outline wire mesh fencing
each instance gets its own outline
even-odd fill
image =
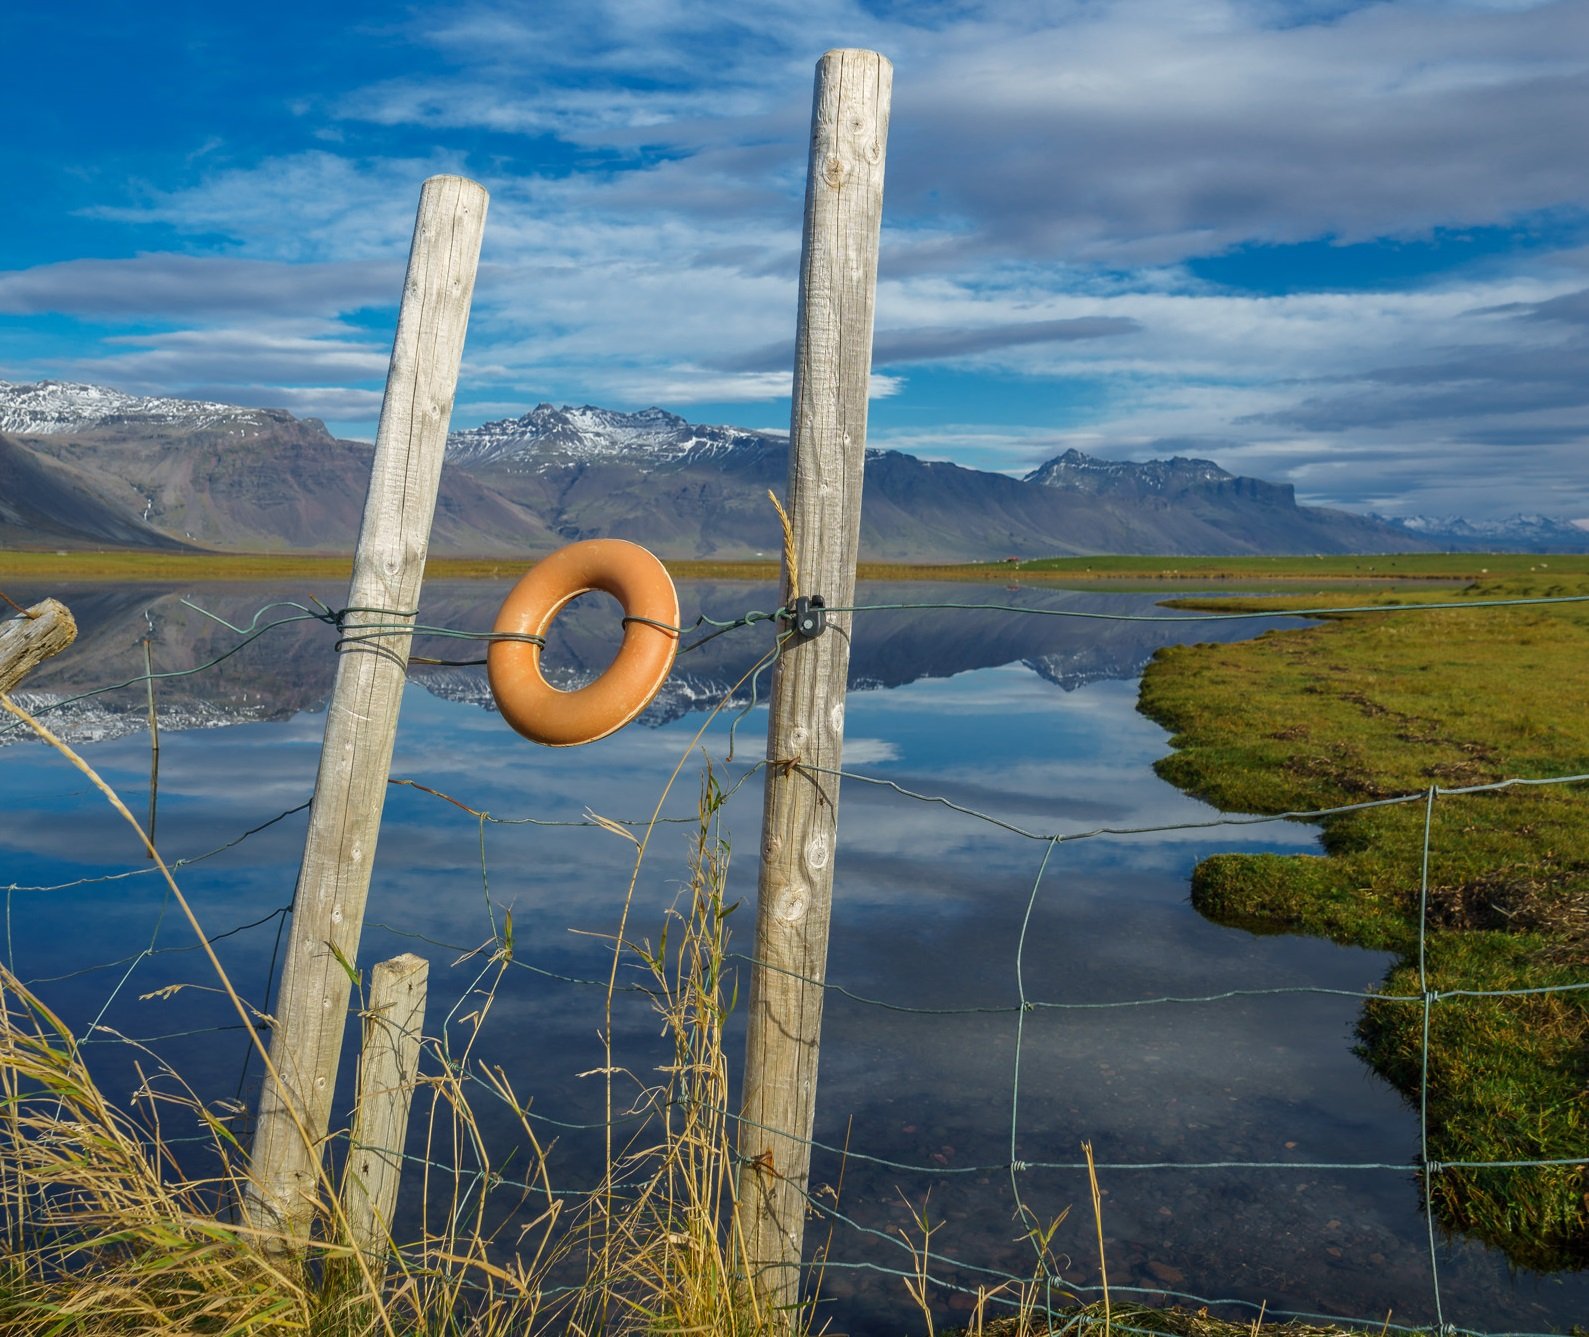
[[[852,718],[847,766],[811,776],[845,785],[834,961],[821,981],[829,1006],[810,1202],[823,1289],[846,1322],[898,1311],[913,1283],[950,1315],[1037,1295],[1060,1331],[1077,1301],[1109,1294],[1248,1315],[1410,1331],[1564,1333],[1572,1322],[1573,1280],[1510,1282],[1506,1262],[1473,1243],[1461,1196],[1470,1184],[1533,1177],[1582,1194],[1589,1138],[1557,1154],[1486,1159],[1442,1156],[1441,1101],[1450,1082],[1487,1080],[1444,1064],[1474,1007],[1535,1008],[1569,1040],[1589,982],[1571,958],[1544,984],[1508,987],[1499,961],[1482,980],[1452,983],[1440,952],[1453,907],[1430,870],[1467,825],[1466,811],[1522,793],[1576,794],[1589,775],[1569,769],[1265,815],[1192,815],[1119,823],[985,783],[992,743],[946,731],[936,698],[903,744]],[[455,997],[437,1013],[425,1067],[433,1081],[458,1072],[476,1097],[479,1135],[502,1153],[438,1146],[420,1118],[406,1153],[413,1166],[470,1176],[506,1219],[545,1192],[575,1201],[669,1099],[652,972],[701,822],[694,774],[711,754],[714,814],[739,850],[754,849],[759,771],[749,729],[730,735],[779,649],[774,612],[738,610],[701,627],[731,671],[681,674],[668,728],[629,733],[591,763],[554,768],[487,743],[480,682],[452,652],[428,656],[436,695],[414,699],[400,744],[376,884],[401,884],[370,916],[365,955],[413,947],[448,967]],[[258,1068],[147,862],[87,853],[89,794],[68,788],[31,806],[12,800],[29,827],[7,844],[38,851],[6,882],[7,965],[35,990],[58,998],[84,1050],[149,1056],[187,1078],[244,1143]],[[1130,932],[1165,912],[1158,903],[1118,912],[1089,888],[1140,877],[1183,886],[1189,860],[1242,841],[1287,857],[1308,848],[1294,826],[1395,809],[1419,814],[1416,846],[1399,852],[1419,907],[1406,972],[1317,943],[1318,981],[1287,981],[1288,963],[1224,962],[1236,982],[1198,990],[1161,943],[1132,961]],[[291,861],[312,783],[314,684],[295,681],[286,715],[264,700],[228,764],[247,799],[206,806],[224,768],[185,760],[170,738],[161,780],[162,840],[214,947],[264,1016],[290,914]],[[231,619],[195,601],[184,617],[224,638],[155,681],[216,683],[248,707],[241,651],[283,645],[279,660],[305,664],[382,632],[384,614],[299,601]],[[958,619],[1152,626],[1170,636],[1298,615],[1297,610],[1222,615],[898,598],[856,603],[855,637],[913,618],[933,640]],[[105,700],[142,693],[147,675],[132,673],[86,689],[22,695],[39,718],[72,721],[120,788],[140,783],[134,709],[102,710]],[[1350,1082],[1349,1034],[1406,1012],[1418,1039],[1398,1078],[1412,1102],[1414,1145],[1386,1156],[1394,1096]],[[1443,612],[1583,602],[1563,596],[1325,607],[1328,616],[1438,618]],[[1339,1036],[1334,1091],[1286,1092],[1304,1061],[1286,1047],[1292,1030],[1328,1034]],[[510,1149],[526,1123],[550,1149],[551,1187]],[[1221,1245],[1246,1215],[1273,1247],[1221,1262]],[[715,986],[729,1000],[758,962],[731,946]],[[1186,1067],[1250,1045],[1253,1051],[1206,1082]],[[956,960],[971,919],[992,924],[991,944]],[[165,1130],[167,1143],[206,1145],[214,1136],[192,1122]],[[654,791],[687,754],[689,775],[659,807]],[[1294,1129],[1302,1104],[1324,1106],[1330,1126]],[[620,931],[616,895],[632,882],[638,895]],[[1350,1216],[1353,1193],[1371,1183],[1365,1225]],[[479,639],[463,619],[424,632]],[[731,899],[747,895],[744,858],[730,877]],[[719,707],[710,729],[694,730],[699,702]],[[880,907],[913,894],[921,904],[886,917]],[[1415,1280],[1407,1221],[1422,1232]],[[1330,1305],[1307,1301],[1334,1274]],[[635,843],[653,841],[637,876]]]

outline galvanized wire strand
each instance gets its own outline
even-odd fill
[[[274,627],[306,620],[324,621],[344,633],[333,648],[340,651],[391,636],[434,636],[479,641],[515,641],[544,646],[544,638],[526,633],[468,631],[406,622],[347,624],[348,615],[365,614],[404,619],[417,617],[417,611],[355,606],[335,610],[316,599],[319,611],[289,599],[266,604],[248,624],[237,625],[185,598],[180,602],[245,638],[220,656],[196,668],[141,675],[40,707],[40,712],[54,710],[100,694],[155,679],[189,676],[216,665]],[[1351,614],[1404,613],[1553,605],[1589,602],[1589,594],[1508,599],[1462,600],[1408,604],[1362,605],[1179,615],[1125,614],[1007,604],[935,601],[859,604],[829,607],[829,613],[862,613],[876,611],[963,611],[982,610],[1096,621],[1180,623],[1222,622],[1293,617],[1335,617]],[[680,653],[698,647],[722,632],[786,616],[785,608],[770,613],[754,610],[728,621],[702,616],[690,627],[653,623],[680,634],[705,624],[717,629]],[[260,626],[259,619],[267,612],[284,606],[300,610],[297,614]],[[445,665],[474,665],[485,661],[445,661],[411,657],[411,662]],[[0,736],[20,729],[15,721],[0,723]]]
[[[142,1047],[163,1041],[231,1032],[241,1032],[245,1030],[241,1023],[213,1025],[146,1036],[129,1036],[106,1025],[97,1024],[92,1027],[92,1031],[76,1042],[78,1048],[95,1045],[131,1043]]]
[[[37,714],[56,710],[86,699],[155,679],[187,677],[219,664],[271,629],[309,619],[327,623],[342,633],[332,649],[341,652],[394,636],[431,636],[477,641],[514,641],[545,647],[545,638],[527,633],[463,630],[402,621],[348,624],[349,615],[375,615],[400,619],[417,618],[417,611],[358,606],[334,609],[315,599],[319,611],[292,600],[275,601],[262,607],[248,624],[235,624],[184,597],[180,602],[244,638],[215,659],[194,668],[141,675],[38,707]],[[1401,613],[1540,606],[1589,602],[1589,594],[1508,599],[1464,600],[1407,604],[1362,605],[1176,615],[1126,614],[1008,604],[937,601],[860,604],[830,607],[829,613],[861,613],[877,611],[987,611],[1097,621],[1179,623],[1223,622],[1294,617],[1336,617],[1350,614]],[[623,620],[649,622],[681,635],[704,624],[717,629],[679,653],[695,649],[725,631],[787,617],[787,608],[769,612],[752,610],[734,619],[721,620],[702,615],[688,627],[632,617]],[[410,655],[410,662],[449,666],[474,666],[484,660],[442,660]],[[276,608],[295,608],[298,614],[260,625],[259,618]],[[0,722],[0,737],[21,730],[17,721]]]
[[[908,799],[944,807],[984,823],[1034,841],[1066,843],[1109,836],[1132,836],[1322,819],[1371,809],[1426,801],[1427,790],[1310,810],[1293,810],[1263,815],[1223,815],[1211,819],[1130,827],[1099,826],[1070,832],[1037,831],[1008,822],[986,812],[953,801],[944,796],[925,794],[908,789],[894,781],[845,769],[800,763],[800,769],[888,789]],[[1540,778],[1512,777],[1493,782],[1454,787],[1432,787],[1439,796],[1457,796],[1500,791],[1514,787],[1576,784],[1589,781],[1589,773],[1576,773]]]
[[[1027,1004],[1024,981],[1024,964],[1026,939],[1042,882],[1057,843],[1051,840],[1046,846],[1028,895],[1017,943],[1014,961],[1014,974],[1019,1006],[1017,1010],[1010,1101],[1009,1149],[1010,1153],[1009,1178],[1017,1216],[1031,1233],[1041,1229],[1041,1222],[1027,1207],[1022,1197],[1018,1180],[1019,1171],[1017,1154],[1021,1068]],[[1040,1265],[1044,1259],[1034,1233],[1031,1237]]]
[[[36,976],[20,980],[30,987],[40,984],[65,982],[105,970],[134,965],[141,960],[170,955],[183,955],[202,950],[202,945],[196,944],[161,947],[151,945],[129,955],[51,976]],[[291,906],[283,906],[265,916],[205,937],[205,943],[212,945],[245,931],[262,926],[274,919],[284,919],[291,911]]]
[[[1442,1330],[1446,1327],[1443,1311],[1432,1186],[1434,1170],[1429,1154],[1428,1115],[1430,1034],[1431,1016],[1434,1000],[1429,994],[1426,956],[1428,899],[1432,824],[1437,791],[1433,785],[1428,789],[1423,826],[1420,874],[1417,968],[1420,993],[1423,997],[1419,1095],[1419,1157],[1422,1164],[1423,1195],[1428,1238],[1431,1280],[1437,1325]]]
[[[1041,1269],[1037,1274],[1024,1276],[969,1262],[912,1243],[900,1230],[892,1233],[864,1225],[833,1206],[805,1193],[808,1210],[836,1221],[859,1234],[880,1240],[916,1260],[921,1259],[971,1274],[996,1278],[1003,1285],[1026,1285],[1040,1278],[1071,1292],[1104,1294],[1104,1286],[1072,1282]],[[1384,1320],[1331,1315],[1279,1308],[1235,1297],[1206,1296],[1162,1286],[1145,1287],[1110,1284],[1107,1293],[1143,1296],[1163,1296],[1201,1306],[1239,1308],[1288,1320],[1322,1321],[1345,1326],[1357,1326],[1373,1332],[1390,1331],[1420,1334],[1430,1333],[1429,1325],[1403,1325]],[[902,1279],[915,1279],[917,1268],[897,1269],[866,1260],[846,1262],[827,1259],[822,1266],[839,1270],[868,1270]],[[1440,1331],[1445,1334],[1462,1334],[1466,1337],[1560,1337],[1556,1334],[1490,1333],[1441,1324]],[[929,1273],[928,1280],[942,1289],[972,1294],[977,1290]],[[1112,1330],[1144,1332],[1151,1337],[1162,1337],[1161,1333],[1110,1323]],[[998,1301],[1008,1307],[1018,1307],[1019,1301],[1008,1299]],[[1045,1317],[1052,1319],[1053,1307],[1044,1307]]]
[[[1037,1171],[1087,1171],[1087,1160],[1019,1160],[950,1166],[910,1162],[858,1151],[852,1146],[829,1143],[813,1137],[802,1138],[749,1119],[730,1110],[715,1110],[745,1127],[775,1133],[841,1159],[934,1177],[948,1178],[1009,1172],[1012,1168],[1020,1172]],[[1347,1172],[1393,1172],[1405,1175],[1417,1169],[1417,1161],[1381,1162],[1339,1162],[1300,1160],[1140,1161],[1106,1161],[1094,1159],[1093,1166],[1097,1170],[1141,1172],[1171,1170],[1217,1171],[1236,1170],[1321,1170]],[[1518,1169],[1548,1162],[1519,1162]]]
[[[417,624],[405,621],[385,623],[349,623],[351,615],[370,615],[401,619],[417,618],[418,610],[402,610],[371,606],[352,606],[334,609],[310,595],[316,610],[290,600],[268,605],[262,612],[277,607],[292,607],[301,609],[302,617],[284,619],[271,626],[311,619],[333,626],[341,634],[332,648],[336,652],[383,638],[404,635],[478,640],[523,642],[545,648],[545,638],[534,634],[506,632],[476,632]],[[253,631],[260,614],[247,626],[238,626],[184,597],[179,602],[240,635]],[[476,664],[486,661],[444,661],[410,655],[410,661],[435,665]]]
[[[1288,1321],[1321,1322],[1367,1333],[1401,1332],[1414,1337],[1432,1337],[1429,1324],[1401,1324],[1386,1318],[1359,1318],[1285,1309],[1232,1297],[1209,1297],[1162,1287],[1110,1285],[1107,1293],[1149,1297],[1165,1297],[1207,1309],[1215,1307],[1239,1308]],[[1069,1313],[1052,1306],[1039,1306],[1047,1326],[1040,1330],[1042,1337],[1062,1337],[1079,1329],[1101,1329],[1143,1337],[1164,1337],[1164,1329],[1148,1329],[1120,1321],[1076,1312]],[[927,1279],[936,1289],[968,1295],[982,1294],[986,1303],[1008,1310],[1020,1310],[1024,1303],[1021,1299],[954,1282],[928,1271]],[[917,1270],[896,1268],[868,1260],[845,1261],[826,1259],[820,1266],[833,1271],[868,1272],[904,1281],[915,1281]],[[933,1253],[928,1260],[969,1272],[988,1272],[1006,1286],[1031,1284],[1036,1278],[995,1271]],[[1561,1337],[1561,1334],[1535,1333],[1515,1330],[1485,1331],[1446,1325],[1440,1337]],[[1058,1277],[1054,1283],[1068,1291],[1101,1295],[1104,1287],[1070,1282]],[[866,1227],[856,1226],[860,1231],[879,1237],[914,1254],[913,1246]],[[821,1209],[844,1225],[851,1224],[846,1217],[829,1209]]]
[[[485,943],[472,947],[443,940],[415,931],[402,929],[384,921],[367,920],[366,927],[380,930],[398,938],[419,942],[467,957],[496,946],[496,939],[487,939]],[[507,964],[510,969],[524,970],[541,977],[570,984],[605,989],[607,980],[566,975],[533,964],[515,955]],[[645,992],[642,986],[619,986],[619,992]]]
[[[1147,998],[1083,1002],[1028,999],[1019,1003],[945,1007],[914,1006],[861,994],[842,985],[805,975],[800,972],[741,953],[727,953],[727,958],[820,988],[862,1006],[909,1015],[940,1016],[1006,1015],[1022,1011],[1077,1011],[1173,1005],[1197,1005],[1238,999],[1292,995],[1322,995],[1386,1002],[1421,1003],[1423,994],[1394,994],[1314,986],[1279,986],[1267,988],[1225,990],[1214,994],[1178,996],[1166,995]],[[1566,992],[1589,988],[1589,983],[1512,991],[1473,991],[1478,997],[1512,993]],[[1451,996],[1460,991],[1446,991],[1436,997]]]
[[[703,626],[713,626],[713,630],[678,650],[677,654],[681,656],[699,649],[707,643],[729,631],[763,622],[784,619],[790,615],[786,607],[771,612],[752,610],[732,620],[715,619],[702,612],[693,623],[677,625],[660,620],[627,613],[621,620],[625,626],[631,623],[653,626],[681,637]]]
[[[334,627],[340,634],[332,649],[339,653],[397,636],[447,638],[472,641],[523,643],[545,648],[545,637],[528,633],[465,630],[404,621],[361,623],[347,621],[353,615],[372,615],[401,619],[418,617],[417,611],[358,606],[333,609],[315,599],[318,610],[292,600],[275,601],[261,607],[247,623],[236,624],[184,597],[179,601],[190,609],[223,626],[241,638],[237,643],[205,663],[186,669],[149,672],[39,705],[33,713],[40,716],[98,696],[153,681],[190,677],[210,670],[275,628],[305,621],[319,621]],[[686,649],[694,649],[719,633],[779,616],[755,612],[725,623],[702,615],[695,625],[717,625],[719,630]],[[448,660],[410,654],[407,662],[435,666],[474,666],[486,663],[484,659]],[[0,737],[26,734],[19,721],[0,721]],[[297,609],[295,614],[260,624],[266,613],[282,608]]]
[[[688,816],[647,818],[609,818],[604,815],[600,821],[588,816],[578,819],[546,819],[531,817],[502,817],[471,805],[443,791],[410,778],[389,778],[388,784],[413,789],[443,801],[478,819],[492,824],[506,826],[523,825],[558,828],[599,828],[609,823],[621,826],[638,828],[664,824],[695,824],[699,819],[693,814]],[[736,794],[750,778],[764,769],[767,763],[763,760],[748,767],[738,780],[724,792],[724,801]]]
[[[260,833],[286,818],[306,810],[310,805],[309,800],[278,813],[264,822],[241,833],[232,839],[201,854],[177,859],[166,865],[173,871],[200,863],[236,847],[252,836]],[[157,870],[146,867],[138,867],[120,872],[76,879],[64,883],[37,885],[10,884],[2,890],[8,892],[51,892],[68,890],[87,885],[125,880],[149,875]]]
[[[212,659],[190,669],[164,671],[140,674],[130,678],[40,705],[31,712],[36,716],[43,715],[100,695],[149,682],[187,677],[202,673],[225,661],[259,638],[277,627],[310,619],[319,620],[314,614],[306,612],[300,616],[284,618],[253,630],[237,643]],[[0,738],[12,733],[27,737],[23,723],[13,719],[0,722]],[[275,604],[267,607],[278,607],[283,605]]]
[[[928,1016],[1004,1015],[1023,1010],[1081,1011],[1173,1005],[1196,1005],[1239,999],[1296,995],[1321,995],[1394,1003],[1421,1003],[1426,994],[1399,994],[1314,986],[1279,986],[1264,988],[1227,990],[1205,995],[1163,995],[1149,998],[1096,1001],[1064,1001],[1028,999],[1022,1003],[945,1007],[912,1006],[864,995],[829,980],[823,980],[741,953],[729,953],[727,958],[785,976],[845,998],[860,1005],[898,1013]],[[1428,995],[1436,1000],[1454,997],[1500,997],[1562,994],[1589,990],[1588,982],[1526,988],[1469,990],[1465,989],[1431,990]]]
[[[734,762],[737,731],[740,724],[759,703],[759,686],[763,674],[772,670],[780,661],[785,646],[796,634],[790,630],[777,636],[771,649],[748,675],[750,686],[750,700],[731,720],[728,732],[728,745],[725,761],[730,764]],[[768,763],[764,760],[760,765],[764,766]]]
[[[388,785],[410,788],[442,800],[485,822],[504,826],[523,825],[556,828],[599,828],[606,822],[632,827],[651,825],[650,819],[628,818],[604,818],[599,822],[591,818],[553,820],[530,817],[501,817],[473,807],[440,790],[412,779],[391,777]],[[12,882],[0,887],[0,893],[43,893],[65,891],[87,886],[146,877],[158,871],[146,866],[139,866],[117,872],[78,878],[63,882],[47,884],[27,884]],[[204,853],[172,859],[167,866],[175,871],[201,863],[238,846],[251,837],[309,808],[311,801],[307,800],[282,811]],[[723,792],[725,800],[731,797],[752,777],[766,767],[764,761],[749,767],[735,784]],[[655,824],[693,825],[698,818],[691,816],[658,817]]]
[[[277,926],[261,996],[269,1007],[274,992],[277,966],[280,960],[282,943],[288,920],[292,912],[292,905],[287,905],[276,916]],[[244,1087],[248,1077],[255,1052],[255,1046],[247,1043],[244,1047],[244,1054],[234,1095],[234,1099],[241,1100]]]
[[[348,615],[365,614],[404,619],[418,617],[417,611],[362,607],[335,609],[320,604],[321,612],[314,612],[297,604],[286,602],[274,606],[300,607],[308,616],[335,626],[342,635],[332,648],[338,652],[383,638],[407,635],[416,638],[423,636],[476,641],[522,643],[544,649],[547,643],[544,635],[507,631],[472,631],[404,621],[384,623],[349,623]],[[636,615],[624,615],[621,624],[638,623],[653,626],[680,636],[704,626],[712,626],[714,630],[677,652],[683,654],[692,651],[725,632],[784,616],[784,610],[766,612],[753,610],[735,619],[717,619],[703,613],[692,624],[680,625]],[[410,654],[409,662],[445,666],[477,666],[486,663],[484,659],[446,660]],[[240,633],[245,631],[183,599],[184,603]]]

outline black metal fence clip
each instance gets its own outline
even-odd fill
[[[798,597],[791,608],[780,613],[780,618],[789,624],[794,633],[802,639],[813,639],[821,635],[826,629],[826,607],[824,598],[820,595]]]

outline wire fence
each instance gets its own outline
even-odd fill
[[[1110,1293],[1282,1320],[1325,1322],[1377,1331],[1461,1333],[1489,1337],[1540,1329],[1462,1326],[1460,1310],[1448,1302],[1436,1187],[1453,1171],[1572,1170],[1589,1166],[1589,1143],[1575,1155],[1533,1159],[1443,1160],[1432,1153],[1430,1035],[1442,1012],[1467,1000],[1576,998],[1589,991],[1589,978],[1529,987],[1439,987],[1429,968],[1431,865],[1438,807],[1456,800],[1519,791],[1569,792],[1589,779],[1578,772],[1421,789],[1323,808],[1125,826],[1038,824],[861,768],[809,770],[868,790],[879,800],[1035,846],[1009,972],[1014,994],[1007,1001],[964,1004],[876,996],[830,978],[805,981],[856,1009],[926,1027],[957,1018],[1008,1027],[1009,1071],[1003,1099],[985,1102],[1001,1154],[969,1160],[940,1153],[916,1160],[841,1141],[811,1140],[823,1173],[814,1170],[808,1209],[831,1233],[818,1253],[823,1274],[927,1281],[944,1301],[993,1291],[995,1304],[1036,1279],[1052,1303],[1054,1332],[1077,1322],[1058,1301]],[[1032,986],[1037,911],[1059,877],[1068,849],[1087,841],[1129,842],[1192,832],[1209,834],[1421,806],[1415,989],[1402,992],[1296,984],[1110,999],[1049,997]],[[1048,1124],[1035,1129],[1022,1091],[1031,1074],[1031,1028],[1040,1017],[1137,1011],[1181,1012],[1255,1000],[1277,1008],[1308,997],[1358,1000],[1370,1008],[1410,1008],[1420,1019],[1416,1154],[1404,1160],[1279,1158],[1121,1159],[1045,1155]],[[1255,1294],[1207,1295],[1184,1288],[1186,1271],[1162,1264],[1148,1285],[1091,1280],[1058,1259],[1044,1230],[1052,1212],[1033,1195],[1032,1181],[1046,1172],[1114,1177],[1224,1174],[1417,1176],[1427,1231],[1428,1320],[1407,1326],[1382,1313],[1326,1313],[1278,1306]],[[606,833],[696,823],[696,815],[503,817],[469,793],[453,793],[437,776],[403,775],[391,784],[471,832],[473,852],[446,864],[477,869],[487,922],[484,942],[454,941],[444,927],[371,920],[367,929],[481,966],[437,1032],[439,1061],[450,1062],[449,1036],[492,971],[563,989],[634,995],[643,1015],[649,987],[550,964],[567,953],[495,950],[512,927],[493,892],[488,831],[517,827]],[[90,875],[5,883],[7,964],[31,988],[78,989],[73,1031],[82,1046],[167,1046],[240,1031],[222,1020],[131,1036],[111,1024],[154,965],[194,959],[199,943],[170,940],[163,898],[137,945],[105,959],[42,975],[30,970],[13,937],[13,907],[48,903],[46,914],[68,923],[74,896],[108,893],[155,876],[149,865]],[[415,613],[294,602],[271,603],[237,623],[189,603],[237,639],[222,652],[184,669],[130,675],[88,690],[60,694],[18,693],[36,717],[66,717],[110,694],[210,673],[250,644],[294,623],[324,623],[337,634],[327,651],[367,645],[394,634],[487,642],[493,634],[415,623]],[[944,1184],[968,1183],[985,1197],[1004,1192],[1030,1261],[1024,1270],[934,1248],[928,1209],[908,1209],[915,1233],[855,1209],[826,1183],[869,1170],[904,1181],[906,1204]],[[1486,609],[1551,607],[1589,602],[1589,596],[1553,596],[1171,615],[951,601],[872,603],[828,611],[854,615],[859,635],[867,618],[885,611],[1074,619],[1085,622],[1236,623],[1315,616],[1429,616]],[[686,653],[739,628],[774,628],[771,648],[745,654],[742,687],[732,698],[728,757],[733,758],[733,729],[757,704],[761,680],[788,640],[777,632],[784,610],[750,611],[726,619],[701,618]],[[266,960],[256,996],[261,1009],[272,991],[291,905],[277,904],[208,932],[210,945],[248,940],[253,961]],[[196,871],[281,836],[309,806],[305,795],[215,843],[168,860],[172,872]],[[640,1124],[654,1112],[639,1098],[632,1107],[580,1119],[555,1108],[515,1110],[553,1134],[580,1135]],[[741,796],[768,763],[740,763],[720,802],[753,830],[757,816]],[[536,1192],[533,1180],[482,1168],[481,1191]],[[253,1073],[248,1048],[240,1044],[232,1101],[242,1110]],[[480,660],[415,656],[413,662],[448,668],[479,664]],[[0,721],[0,743],[21,741],[22,723]],[[108,980],[91,1005],[82,1003],[90,977]],[[172,1145],[206,1140],[198,1129],[165,1138]],[[741,952],[730,959],[743,971],[766,967]],[[203,988],[195,977],[154,991]],[[409,1162],[444,1168],[410,1148]],[[590,1187],[573,1183],[556,1191],[577,1197]],[[523,1082],[541,1082],[531,1058]],[[207,919],[225,921],[212,899]]]

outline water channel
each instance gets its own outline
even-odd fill
[[[1019,1208],[1045,1224],[1069,1210],[1051,1244],[1072,1292],[1089,1297],[1100,1279],[1082,1141],[1098,1159],[1110,1285],[1120,1295],[1230,1300],[1229,1317],[1284,1310],[1414,1325],[1434,1320],[1430,1246],[1416,1181],[1417,1115],[1351,1053],[1359,999],[1315,990],[1364,991],[1382,979],[1389,958],[1312,939],[1257,936],[1207,923],[1187,903],[1188,876],[1198,858],[1220,850],[1312,851],[1317,832],[1302,824],[1199,827],[1219,815],[1155,778],[1167,735],[1135,711],[1138,674],[1159,645],[1257,635],[1264,624],[1079,620],[996,611],[888,607],[856,614],[845,767],[1040,834],[1148,827],[1154,831],[1060,843],[1038,880],[1048,843],[857,778],[844,781],[812,1184],[835,1188],[839,1222],[812,1221],[808,1239],[829,1249],[822,1300],[837,1332],[915,1331],[902,1281],[927,1213],[942,1317],[964,1316],[967,1288],[1034,1271]],[[598,1037],[615,930],[634,847],[583,817],[646,818],[706,716],[769,644],[765,626],[727,633],[687,658],[640,723],[590,748],[545,751],[517,738],[490,709],[482,668],[415,667],[403,708],[389,795],[361,960],[417,950],[432,960],[430,1024],[460,1046],[473,1029],[483,946],[511,907],[517,946],[475,1045],[530,1100],[553,1184],[575,1190],[592,1182],[603,1104]],[[184,924],[119,818],[55,752],[0,730],[0,888],[6,888],[5,959],[104,1058],[107,1085],[130,1084],[123,1036],[138,1037],[208,1100],[253,1102],[260,1078]],[[284,909],[291,896],[335,658],[331,628],[281,606],[256,625],[287,619],[204,672],[162,680],[158,839],[207,930],[242,992],[266,1008]],[[141,675],[146,636],[158,671],[190,670],[237,646],[242,628],[276,595],[255,584],[185,588],[102,585],[9,593],[63,598],[83,627],[78,646],[32,675],[23,694],[142,813],[150,764],[143,684],[71,702],[68,698]],[[654,940],[686,877],[703,756],[731,788],[762,751],[766,718],[742,686],[704,733],[671,793],[638,886],[630,931]],[[1441,1236],[1435,1248],[1445,1318],[1477,1331],[1562,1332],[1589,1312],[1586,1278],[1519,1275],[1483,1245]],[[974,603],[1152,617],[1174,616],[1150,595],[912,584],[862,588],[863,604]],[[613,607],[586,603],[565,616],[548,659],[570,683],[601,668],[616,639]],[[731,900],[753,901],[761,782],[755,775],[726,804]],[[485,584],[433,584],[420,620],[468,630],[487,627],[504,590]],[[640,994],[622,994],[615,1018],[616,1055],[642,1085],[657,1057],[657,1025]],[[728,618],[775,603],[771,589],[727,582],[682,587],[685,615]],[[483,1104],[482,1130],[507,1148],[517,1136],[511,1116]],[[468,659],[478,647],[431,638],[418,653]],[[286,597],[335,604],[340,589],[303,587]],[[749,951],[749,905],[732,918],[738,951]],[[485,823],[437,793],[503,820]]]

